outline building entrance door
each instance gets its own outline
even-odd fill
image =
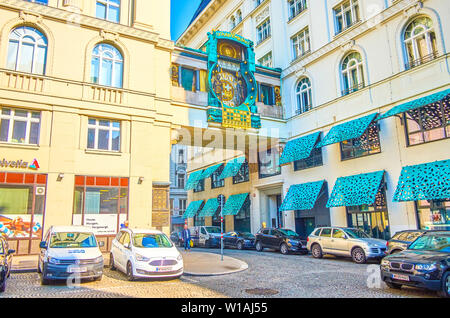
[[[302,238],[306,239],[312,232],[316,226],[314,217],[311,218],[309,217],[305,218],[296,218],[295,223],[296,221],[296,231],[300,236]]]

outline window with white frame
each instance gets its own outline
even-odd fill
[[[241,10],[238,10],[236,14],[236,23],[239,24],[242,20],[242,14]]]
[[[433,21],[428,17],[422,16],[416,18],[408,24],[404,31],[403,38],[405,48],[407,55],[407,59],[406,68],[408,69],[429,61],[437,57],[437,52],[436,35],[433,26]]]
[[[230,30],[234,29],[236,25],[236,20],[234,16],[231,16],[230,19]]]
[[[258,64],[267,67],[271,67],[273,66],[272,59],[272,52],[266,53],[263,57],[258,60]]]
[[[343,89],[342,90],[342,95],[346,95],[364,87],[364,83],[363,62],[360,53],[356,52],[350,52],[343,60],[341,66],[341,72]]]
[[[43,75],[45,72],[47,53],[47,38],[38,30],[28,26],[22,26],[14,29],[10,34],[9,39],[6,68],[17,71]]]
[[[177,184],[179,189],[184,189],[185,185],[186,175],[185,173],[178,173],[177,176]]]
[[[304,77],[298,83],[296,88],[297,106],[296,114],[300,114],[308,111],[312,109],[312,92],[310,80],[308,78]]]
[[[91,81],[95,84],[101,85],[121,88],[123,84],[123,59],[122,55],[118,49],[113,46],[109,44],[102,43],[98,45],[94,48],[93,53],[91,67]]]
[[[88,123],[88,143],[87,148],[89,149],[111,151],[120,151],[121,130],[121,126],[120,122],[102,119],[89,118]]]
[[[289,20],[293,19],[295,17],[306,9],[307,9],[307,1],[305,0],[290,0],[288,1],[289,11]]]
[[[44,5],[48,5],[48,0],[26,0],[26,1],[40,4]]]
[[[186,210],[186,207],[187,203],[186,205],[187,200],[185,199],[179,199],[179,214],[180,216],[184,215],[184,214]]]
[[[102,19],[113,22],[118,23],[120,22],[120,0],[97,0],[96,5],[96,17]]]
[[[271,34],[270,19],[266,19],[266,20],[259,25],[258,24],[257,31],[257,40],[258,44],[262,42],[269,37],[270,37]]]
[[[341,3],[341,4],[334,8],[335,26],[335,33],[338,34],[356,23],[360,20],[358,0],[348,0]]]
[[[310,29],[306,28],[305,29],[296,34],[295,36],[291,38],[291,42],[293,51],[293,56],[294,60],[297,58],[302,56],[310,52],[310,43],[309,30]]]
[[[40,123],[41,113],[38,111],[30,111],[18,109],[4,108],[0,108],[0,141],[3,142],[24,144],[37,145],[39,144]]]

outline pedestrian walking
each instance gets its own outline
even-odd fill
[[[184,243],[184,247],[185,251],[186,251],[190,250],[191,246],[191,235],[190,230],[189,230],[187,225],[185,225],[182,234],[182,238]]]

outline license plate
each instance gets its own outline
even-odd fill
[[[408,281],[410,280],[409,277],[410,276],[404,275],[393,274],[392,277],[392,278],[397,280]]]
[[[83,267],[72,267],[74,268],[69,268],[68,267],[67,272],[72,273],[80,273],[87,272],[88,270],[87,268]]]
[[[157,267],[156,270],[158,272],[163,272],[172,271],[172,267]]]

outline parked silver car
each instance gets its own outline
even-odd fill
[[[307,248],[315,258],[321,258],[325,254],[330,254],[338,256],[345,256],[352,257],[353,261],[360,264],[365,263],[368,259],[379,258],[380,259],[386,255],[386,241],[384,240],[372,238],[359,229],[354,228],[332,227],[321,227],[315,229],[308,238],[307,243]]]

